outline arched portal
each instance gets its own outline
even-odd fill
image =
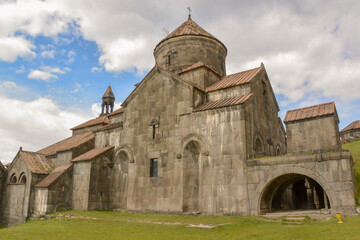
[[[325,208],[330,209],[330,202],[328,197],[322,186],[315,180],[305,175],[292,173],[288,173],[280,176],[272,180],[265,188],[261,196],[260,205],[260,214],[277,211],[298,210],[312,210]]]
[[[201,151],[201,147],[200,143],[194,140],[190,140],[185,146],[183,153],[183,207],[182,205],[183,212],[188,212],[199,211],[199,191],[200,193],[199,184],[200,180],[199,179],[199,160]]]
[[[119,208],[126,209],[127,207],[127,193],[128,175],[129,159],[129,155],[126,151],[120,150],[115,156],[114,167],[113,165],[112,184],[111,188],[112,198],[111,196],[112,202],[112,208]]]

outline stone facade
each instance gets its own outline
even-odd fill
[[[278,210],[293,209],[313,209],[330,208],[332,212],[340,211],[347,215],[355,211],[355,202],[352,159],[348,152],[340,152],[338,120],[334,104],[324,104],[325,108],[313,106],[316,111],[293,112],[289,111],[285,120],[287,133],[278,114],[279,108],[264,65],[243,72],[227,75],[225,69],[226,47],[217,39],[189,19],[155,47],[154,54],[156,64],[123,102],[122,108],[112,112],[111,105],[113,101],[111,86],[107,90],[103,97],[105,109],[101,116],[73,128],[73,136],[39,151],[35,154],[40,160],[45,156],[53,165],[51,170],[40,179],[31,172],[23,160],[15,158],[7,176],[24,172],[29,176],[28,186],[13,185],[8,177],[2,209],[7,213],[2,218],[13,223],[20,223],[31,215],[42,215],[56,210],[60,207],[81,210],[106,209],[126,209],[130,211],[142,211],[187,214],[198,212],[209,215],[256,215]],[[110,114],[106,109],[110,105]]]
[[[347,126],[342,130],[341,129],[340,136],[342,141],[346,143],[346,142],[350,142],[355,141],[360,139],[360,122],[359,120],[353,122]]]

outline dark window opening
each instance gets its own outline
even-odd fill
[[[151,159],[150,166],[150,177],[158,177],[158,159]]]
[[[263,145],[260,139],[258,137],[255,142],[255,149],[257,153],[262,153],[263,151]]]
[[[22,176],[21,181],[20,179],[20,184],[26,184],[26,176]]]
[[[156,126],[154,125],[152,125],[152,139],[155,139],[156,133]]]
[[[168,55],[168,66],[172,65],[171,64],[171,55]]]
[[[15,176],[15,172],[11,177],[10,179],[10,183],[15,184],[17,183],[17,177]]]

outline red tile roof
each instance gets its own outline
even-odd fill
[[[113,129],[123,127],[123,122],[121,121],[122,122],[118,122],[106,125],[98,130],[99,131],[104,131]]]
[[[360,129],[360,120],[358,120],[353,122],[347,126],[342,130],[341,131],[342,133],[348,131],[358,129]]]
[[[295,121],[300,120],[312,118],[325,116],[335,114],[338,120],[334,101],[333,102],[326,103],[307,107],[306,107],[287,111],[284,121],[285,122]]]
[[[221,43],[217,38],[212,35],[202,28],[196,23],[191,19],[190,18],[182,24],[167,36],[161,41],[158,45],[162,42],[166,40],[171,38],[180,36],[189,35],[203,36],[211,38],[220,42]]]
[[[89,161],[103,154],[112,149],[114,148],[112,147],[103,147],[105,148],[101,148],[93,149],[73,159],[72,162]]]
[[[101,116],[94,119],[92,119],[86,122],[72,128],[69,130],[76,130],[80,129],[97,125],[105,125],[109,123],[110,122],[106,114],[105,116]]]
[[[7,170],[4,165],[0,162],[0,170],[5,171],[3,172],[7,172]]]
[[[194,111],[202,111],[219,108],[225,107],[242,104],[249,100],[253,94],[252,92],[251,94],[243,96],[239,96],[215,101],[207,102],[200,106],[194,109]]]
[[[39,153],[43,154],[47,156],[55,155],[57,152],[66,151],[70,150],[81,145],[82,144],[92,140],[95,138],[94,134],[91,132],[85,132],[87,133],[78,134],[63,140],[38,151],[37,153]]]
[[[18,152],[31,172],[37,174],[49,174],[52,169],[53,171],[54,165],[51,161],[47,159],[45,155],[39,153],[23,151]]]
[[[74,164],[70,163],[58,167],[51,172],[51,174],[50,174],[37,184],[35,187],[42,188],[46,188],[50,186],[52,184],[65,172]]]
[[[221,75],[218,73],[213,69],[202,62],[198,62],[196,63],[191,66],[184,69],[180,72],[180,74],[183,73],[196,69],[201,67],[205,67],[207,68],[219,76]]]
[[[110,85],[105,92],[103,96],[103,98],[110,97],[111,98],[115,98],[111,87]]]
[[[114,111],[113,112],[106,115],[108,117],[120,114],[124,112],[124,108],[120,107],[120,108]]]
[[[240,85],[251,82],[264,67],[263,64],[260,67],[241,72],[225,76],[218,82],[206,88],[206,92],[216,91],[217,90],[226,88]]]

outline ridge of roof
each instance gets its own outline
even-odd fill
[[[201,67],[205,67],[207,68],[216,74],[216,75],[221,76],[220,74],[210,67],[204,63],[200,61],[184,69],[180,72],[180,74],[196,69]]]
[[[52,169],[53,171],[54,165],[51,161],[47,159],[45,155],[40,153],[26,151],[20,150],[19,153],[21,157],[31,172],[37,174],[49,174]]]
[[[352,130],[359,129],[360,129],[360,120],[355,120],[357,121],[354,121],[347,126],[339,132],[341,132],[341,133]]]
[[[100,116],[98,117],[87,121],[70,129],[71,130],[76,130],[84,128],[93,126],[102,124],[104,125],[109,123],[110,122],[108,118],[109,113],[108,115]]]
[[[35,186],[35,187],[40,188],[47,188],[53,184],[58,178],[70,168],[74,165],[71,163],[67,163],[69,164],[62,165],[56,168],[47,176],[36,185]]]
[[[225,48],[227,50],[226,46],[218,39],[208,32],[201,27],[194,21],[190,18],[189,18],[178,27],[163,39],[156,45],[155,49],[163,42],[169,39],[176,37],[184,36],[188,35],[197,36],[201,36],[213,39],[217,41],[222,44]]]
[[[217,82],[205,89],[206,92],[210,92],[235,86],[237,86],[251,82],[264,67],[263,63],[261,66],[256,68],[251,69],[236,73],[224,76],[221,80]]]
[[[336,110],[335,103],[333,102],[327,102],[329,103],[324,103],[306,107],[291,110],[287,111],[286,115],[284,119],[284,123],[288,122],[301,120],[330,115],[335,114],[338,122],[340,122],[339,121]]]
[[[121,122],[117,122],[106,125],[97,130],[97,132],[109,130],[121,127],[123,127],[123,121],[119,121]]]
[[[237,105],[242,104],[249,100],[253,95],[253,93],[250,94],[242,96],[238,96],[230,98],[223,99],[214,101],[207,102],[199,106],[194,109],[194,112],[209,110],[220,108]]]
[[[110,113],[105,116],[109,117],[120,114],[124,112],[124,108],[120,107],[120,108],[116,110],[111,113]]]
[[[95,135],[91,132],[86,132],[84,133],[75,135],[55,143],[36,152],[48,156],[54,155],[58,152],[69,150],[70,150],[78,146],[95,138]]]
[[[72,158],[72,162],[88,161],[92,160],[97,157],[101,155],[114,148],[115,147],[105,147],[103,148],[95,148],[73,159]]]

